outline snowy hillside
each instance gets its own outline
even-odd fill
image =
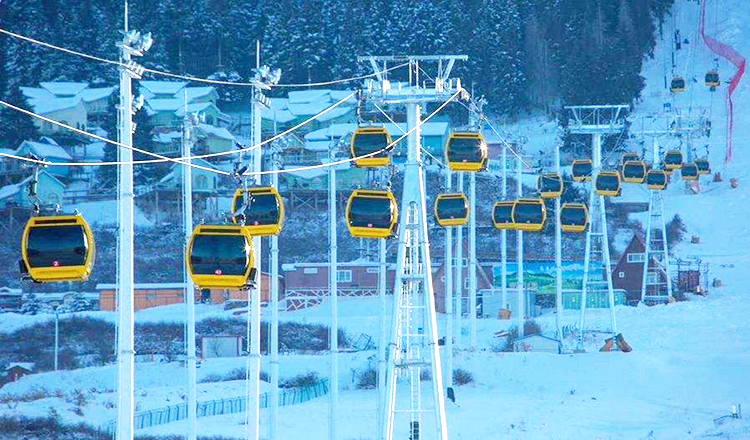
[[[454,366],[472,373],[473,383],[456,387],[456,401],[446,403],[450,439],[462,440],[489,439],[750,439],[750,419],[721,419],[737,404],[750,410],[750,304],[747,297],[750,280],[750,231],[748,220],[750,202],[750,78],[743,79],[734,95],[734,160],[725,164],[727,137],[726,83],[713,93],[703,84],[703,75],[715,65],[714,58],[698,35],[699,2],[677,0],[653,54],[642,69],[647,85],[631,118],[639,120],[664,109],[665,101],[685,112],[708,115],[714,124],[710,139],[696,141],[697,154],[703,155],[706,142],[713,171],[722,174],[723,182],[711,182],[711,176],[702,177],[699,192],[690,191],[675,175],[665,197],[666,218],[679,214],[687,226],[687,236],[701,236],[698,245],[686,240],[675,249],[676,258],[697,257],[710,266],[710,280],[721,280],[721,287],[711,287],[706,297],[691,295],[687,301],[657,306],[617,307],[618,327],[633,349],[631,353],[595,351],[573,354],[501,352],[496,332],[510,329],[516,322],[485,318],[478,322],[479,351],[457,349]],[[37,417],[49,416],[52,407],[64,423],[85,423],[104,429],[116,415],[116,364],[106,366],[33,374],[0,388],[0,416],[21,415]],[[362,372],[377,366],[376,350],[350,351],[340,354],[339,380],[341,387],[338,422],[340,439],[375,440],[378,390],[357,388]],[[137,411],[153,410],[185,401],[187,376],[180,362],[138,362],[135,373]],[[750,57],[750,9],[744,0],[707,0],[706,33]],[[328,397],[321,397],[280,408],[279,439],[328,439]],[[376,342],[380,334],[378,298],[343,298],[338,303],[339,325],[351,340],[367,334]],[[324,353],[304,354],[290,352],[281,356],[279,366],[282,379],[314,371],[321,379],[329,375],[331,358]],[[245,438],[245,414],[199,417],[198,435]],[[198,384],[198,401],[238,397],[247,393],[243,379]],[[281,322],[330,325],[331,305],[328,301],[307,309],[280,313]],[[672,34],[677,28],[688,42],[676,56],[675,64],[688,83],[687,92],[673,97],[665,87],[665,78],[671,79]],[[533,118],[508,129],[526,135],[545,150],[554,144],[556,131],[547,123]],[[246,368],[244,357],[204,360],[198,370],[198,381]],[[135,322],[182,322],[187,310],[181,303],[137,312]],[[0,315],[0,332],[8,333],[54,318],[50,315],[38,316]],[[141,435],[185,435],[185,420],[138,430]],[[233,316],[219,306],[198,305],[199,320]],[[607,328],[609,316],[607,310],[592,310],[587,317],[590,328]],[[622,201],[648,202],[645,187],[626,186]],[[545,334],[554,333],[555,315],[547,314],[535,319]],[[736,67],[722,59],[717,63],[723,80],[728,82]],[[87,312],[83,315],[115,322],[114,312]],[[561,317],[564,326],[576,323],[579,312],[570,310]],[[421,439],[434,439],[434,426],[424,423]],[[395,426],[396,438],[409,439],[408,425]],[[268,409],[261,410],[262,439],[268,422]],[[438,315],[439,335],[446,334],[446,317]],[[680,141],[661,138],[662,148],[676,147]],[[423,402],[431,401],[430,387],[425,384]],[[262,358],[261,370],[270,371],[270,359]],[[402,387],[397,398],[408,400],[408,391]],[[79,207],[94,214],[96,209],[84,204]],[[739,187],[731,188],[730,179],[739,179]],[[591,340],[592,348],[601,345],[601,340]],[[271,388],[262,381],[261,393]],[[464,327],[463,342],[469,341]]]

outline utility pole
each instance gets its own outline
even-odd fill
[[[58,371],[58,367],[59,333],[59,312],[58,310],[59,306],[55,306],[54,309],[55,318],[54,331],[54,371]]]
[[[134,436],[134,310],[133,298],[134,292],[134,278],[133,259],[134,231],[133,212],[134,208],[132,150],[128,148],[120,148],[118,152],[119,168],[119,186],[118,190],[119,206],[119,241],[117,265],[118,283],[118,397],[117,440],[132,440]],[[123,39],[118,45],[121,51],[121,63],[127,67],[120,67],[119,141],[122,145],[132,147],[132,135],[135,128],[131,117],[142,105],[142,100],[137,101],[134,106],[131,88],[131,79],[140,79],[144,69],[132,60],[132,56],[142,56],[152,45],[151,33],[143,35],[136,31],[129,31],[127,21],[127,1],[125,7],[125,30]]]
[[[463,270],[463,246],[464,242],[463,237],[463,226],[458,226],[456,236],[457,245],[456,250],[455,279],[454,285],[456,296],[455,300],[456,304],[455,310],[456,336],[456,345],[459,347],[463,346],[463,292],[464,282],[462,270]],[[457,172],[457,192],[464,192],[464,172]]]
[[[555,197],[555,244],[556,288],[556,316],[555,318],[557,339],[558,339],[559,352],[562,353],[563,345],[562,320],[563,309],[562,286],[562,242],[561,219],[561,197]],[[555,165],[555,169],[558,176],[562,176],[560,160],[560,142],[556,138],[555,145],[555,151],[554,155]]]
[[[186,347],[188,378],[187,419],[188,423],[187,430],[187,440],[195,440],[197,435],[197,424],[196,401],[197,397],[196,376],[195,314],[195,287],[185,264],[184,272],[187,330],[186,341]],[[188,165],[181,167],[182,172],[184,228],[184,250],[183,255],[187,255],[187,251],[193,227],[192,198],[192,168]],[[183,132],[182,157],[188,157],[192,156],[192,150],[195,116],[187,113],[187,97],[185,91],[185,114],[183,122]],[[187,159],[185,164],[190,164],[191,160]]]
[[[387,305],[386,292],[387,276],[386,245],[387,243],[385,238],[379,240],[379,278],[378,285],[379,307],[379,318],[380,334],[378,346],[378,393],[379,397],[378,406],[378,418],[376,422],[377,426],[378,439],[383,439],[383,425],[379,422],[383,419],[386,409],[383,404],[386,400],[386,377],[387,365],[386,348],[389,337],[387,330],[386,317]]]
[[[278,440],[278,418],[279,396],[278,383],[279,385],[279,346],[278,335],[279,313],[279,283],[278,279],[279,265],[279,261],[278,236],[273,234],[270,238],[271,244],[271,293],[271,321],[270,342],[270,356],[271,370],[270,379],[269,424],[269,440]],[[280,160],[279,150],[275,148],[273,157],[271,161],[273,171],[279,170]],[[278,173],[273,173],[271,178],[273,187],[278,188]]]
[[[445,227],[445,241],[444,286],[445,297],[444,302],[445,306],[446,337],[445,349],[446,353],[446,388],[453,388],[453,370],[453,296],[452,261],[453,257],[452,248],[452,227]],[[450,193],[452,184],[450,167],[446,167],[445,174],[445,180],[446,192]]]
[[[337,436],[338,394],[338,352],[338,284],[337,275],[338,271],[337,252],[337,217],[336,166],[329,166],[329,249],[330,253],[329,284],[331,307],[330,347],[331,353],[331,386],[329,412],[329,440],[336,440]],[[333,144],[330,151],[331,162],[335,156],[335,149]]]
[[[524,234],[522,230],[517,230],[517,253],[516,257],[517,261],[517,293],[518,315],[517,319],[518,325],[518,337],[523,337],[525,333],[526,305],[526,293],[524,287],[524,251],[523,238]],[[517,152],[518,156],[517,161],[516,172],[517,198],[520,199],[523,197],[522,170],[521,150],[518,147]]]
[[[248,362],[249,377],[248,396],[248,405],[246,417],[247,428],[246,432],[247,440],[260,440],[260,367],[261,349],[260,344],[262,273],[262,259],[261,236],[255,236],[253,242],[256,257],[255,261],[256,279],[255,286],[248,295],[249,304],[251,311],[248,315],[249,339]],[[256,67],[254,71],[254,80],[252,106],[252,145],[258,145],[262,141],[261,124],[261,113],[264,108],[270,108],[270,99],[263,94],[263,90],[270,90],[270,86],[278,83],[281,73],[278,69],[272,71],[266,66],[260,66],[260,43],[259,40],[256,44]],[[254,173],[254,184],[259,187],[262,183],[261,177],[262,167],[262,148],[255,148],[253,152],[252,169]],[[274,293],[269,290],[271,297]]]
[[[470,189],[469,243],[469,304],[470,346],[472,350],[477,350],[478,346],[477,333],[477,268],[476,235],[476,172],[471,172],[469,185]]]
[[[502,308],[508,308],[507,297],[507,230],[502,228],[501,233],[501,303]],[[509,145],[505,144],[502,151],[501,192],[502,200],[507,201],[507,153]]]

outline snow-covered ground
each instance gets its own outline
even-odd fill
[[[711,166],[725,177],[722,183],[708,183],[704,176],[699,194],[689,194],[676,179],[666,193],[667,218],[678,212],[687,225],[689,235],[701,235],[701,244],[682,243],[676,250],[679,257],[695,256],[710,264],[710,277],[722,280],[724,287],[711,289],[708,297],[690,297],[690,301],[655,307],[617,307],[618,328],[635,350],[630,353],[601,353],[593,351],[584,354],[500,353],[493,351],[494,333],[514,323],[490,319],[478,322],[480,351],[456,350],[455,366],[472,372],[475,383],[457,388],[456,403],[448,402],[448,427],[452,439],[680,439],[714,437],[730,439],[750,438],[750,423],[744,419],[715,424],[714,418],[727,414],[735,403],[750,409],[750,309],[745,286],[750,285],[750,231],[746,214],[750,205],[750,144],[750,94],[746,77],[735,94],[735,135],[734,162],[724,166],[726,127],[725,86],[711,94],[702,83],[702,76],[713,64],[713,57],[697,37],[697,2],[677,0],[676,23],[691,46],[678,54],[677,63],[688,81],[689,91],[672,99],[664,89],[664,60],[671,43],[671,26],[665,26],[666,38],[657,44],[654,59],[647,62],[643,73],[647,81],[643,102],[636,110],[636,118],[661,109],[666,100],[685,108],[709,107],[714,129],[710,141]],[[67,422],[83,421],[102,426],[114,417],[115,366],[31,375],[0,390],[0,398],[45,389],[52,397],[25,403],[0,405],[0,414],[46,415],[53,406]],[[355,389],[354,373],[374,364],[372,351],[341,354],[339,434],[341,439],[375,439],[378,392]],[[138,410],[156,408],[184,401],[186,374],[180,363],[142,363],[135,368]],[[280,439],[327,439],[327,398],[280,408]],[[750,11],[743,0],[723,0],[717,19],[711,6],[706,32],[749,56],[748,26]],[[353,339],[363,332],[378,340],[377,298],[345,299],[339,301],[340,324]],[[329,358],[323,355],[284,355],[279,362],[282,379],[311,370],[327,377]],[[199,433],[244,438],[244,414],[200,418]],[[244,381],[199,384],[199,401],[243,395]],[[330,324],[329,303],[308,309],[280,314],[283,321]],[[138,312],[137,322],[182,321],[185,314],[184,304]],[[539,145],[553,145],[555,132],[536,120],[515,127]],[[245,359],[204,360],[197,378],[245,367]],[[49,318],[5,314],[0,321],[0,331],[7,332]],[[184,421],[141,430],[141,434],[184,434]],[[73,414],[73,396],[78,389],[90,396],[82,417]],[[644,188],[627,187],[623,200],[648,201]],[[608,314],[593,311],[587,319],[592,328],[607,327]],[[200,318],[229,315],[217,306],[197,306]],[[734,67],[721,60],[720,71],[724,81],[734,73]],[[422,438],[432,438],[433,425],[426,418],[422,425]],[[547,315],[537,319],[544,329],[552,329],[555,317]],[[406,423],[396,426],[397,438],[408,438]],[[86,314],[114,321],[112,312],[91,312]],[[572,324],[578,316],[572,312],[563,316],[563,324]],[[740,178],[739,189],[729,187],[729,178]],[[430,402],[429,385],[425,382],[423,402]],[[262,410],[262,433],[267,425],[267,410]],[[262,370],[269,371],[268,359],[264,357]]]

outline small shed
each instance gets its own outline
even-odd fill
[[[517,339],[514,343],[513,349],[517,352],[538,352],[559,353],[560,342],[556,339],[545,336],[541,334],[533,334]]]
[[[201,359],[213,358],[238,357],[242,355],[242,346],[243,344],[242,337],[237,335],[213,335],[209,336],[203,336],[200,340]]]
[[[31,362],[11,362],[2,372],[2,383],[6,383],[15,382],[19,380],[26,375],[33,374],[35,366],[35,364]]]

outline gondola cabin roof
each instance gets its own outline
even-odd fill
[[[69,215],[35,216],[29,219],[23,232],[21,248],[24,270],[32,280],[39,282],[86,281],[89,277],[92,271],[95,259],[96,249],[93,232],[86,221],[80,214]]]
[[[451,193],[447,194],[441,194],[437,196],[434,208],[434,212],[437,223],[442,227],[461,226],[466,225],[470,216],[468,199],[464,193]]]
[[[631,161],[640,161],[640,155],[637,153],[631,152],[627,152],[622,155],[621,160],[621,164],[623,165],[628,162]]]

